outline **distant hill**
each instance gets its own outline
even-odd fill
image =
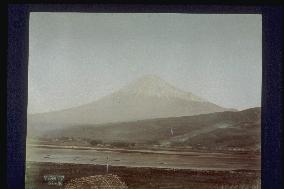
[[[67,127],[84,124],[95,124],[115,122],[122,122],[158,118],[176,117],[227,111],[232,109],[226,109],[199,97],[189,92],[178,89],[156,76],[152,75],[148,75],[137,80],[117,91],[94,102],[77,107],[64,110],[45,113],[34,114],[28,115],[28,124],[30,131],[36,131]]]
[[[206,148],[209,149],[229,149],[240,148],[250,150],[260,150],[260,136],[261,128],[260,124],[261,113],[260,108],[253,108],[237,112],[230,111],[190,116],[154,119],[138,121],[115,123],[92,125],[80,125],[69,128],[42,133],[41,137],[52,139],[65,137],[77,139],[75,138],[87,139],[90,141],[100,141],[103,143],[112,143],[117,142],[126,143],[143,144],[178,147]]]

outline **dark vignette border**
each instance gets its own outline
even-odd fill
[[[8,34],[7,71],[7,108],[6,127],[3,128],[6,133],[6,148],[2,151],[6,151],[3,164],[5,165],[6,173],[6,180],[7,188],[12,189],[19,189],[24,188],[25,172],[25,148],[27,115],[28,62],[29,12],[129,12],[167,12],[190,13],[237,13],[262,14],[263,28],[263,65],[262,88],[262,189],[278,189],[282,188],[283,182],[283,172],[282,168],[283,164],[282,141],[282,128],[283,120],[281,116],[282,111],[282,79],[283,43],[283,7],[271,6],[260,6],[196,5],[147,5],[137,4],[133,5],[105,4],[44,4],[35,4],[31,5],[25,4],[12,4],[8,6]]]

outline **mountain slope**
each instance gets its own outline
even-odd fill
[[[180,90],[174,87],[156,76],[151,75],[149,76],[145,76],[115,92],[92,103],[69,109],[60,111],[45,113],[30,115],[28,117],[28,125],[32,128],[36,129],[38,127],[45,129],[60,128],[65,126],[69,126],[81,124],[93,124],[141,120],[147,119],[173,117],[194,115],[215,112],[220,112],[229,110],[209,102],[191,93]]]
[[[99,125],[82,125],[71,128],[47,132],[40,136],[40,137],[52,139],[65,137],[89,141],[102,141],[102,143],[114,143],[116,142],[142,144],[155,144],[163,146],[189,147],[196,148],[222,149],[235,148],[242,148],[252,150],[260,149],[260,108],[253,108],[238,112],[221,112],[208,114],[169,118],[164,118],[130,122],[114,123]]]

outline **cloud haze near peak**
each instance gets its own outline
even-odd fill
[[[262,41],[261,15],[238,15],[174,14],[151,14],[79,13],[31,13],[30,17],[29,86],[28,113],[45,112],[73,107],[96,100],[117,90],[144,75],[151,74],[156,75],[180,89],[191,92],[223,107],[242,109],[261,105]]]

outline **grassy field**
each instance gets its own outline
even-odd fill
[[[188,170],[169,169],[147,168],[111,167],[110,165],[108,173],[110,174],[117,175],[122,181],[126,183],[129,189],[176,189],[174,188],[181,189],[260,189],[260,171],[241,170],[233,171],[210,171]],[[26,189],[63,189],[64,187],[71,179],[95,175],[102,175],[107,174],[105,166],[101,165],[74,164],[58,163],[45,163],[27,162],[26,167]],[[52,186],[47,184],[43,179],[44,175],[50,175],[48,174],[57,175],[64,175],[65,178],[62,186]]]

